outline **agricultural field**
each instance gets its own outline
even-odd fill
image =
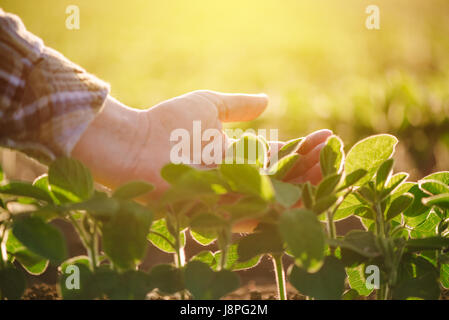
[[[253,164],[224,164],[206,171],[175,164],[166,165],[160,174],[171,186],[159,199],[141,202],[154,188],[148,181],[133,181],[109,191],[96,184],[88,167],[73,158],[58,158],[46,169],[9,150],[3,149],[0,192],[0,297],[6,299],[272,299],[362,300],[447,299],[449,284],[449,36],[449,2],[442,0],[420,1],[300,0],[226,1],[170,1],[42,0],[37,3],[25,0],[1,0],[0,7],[21,17],[28,29],[83,68],[111,84],[111,95],[135,108],[146,109],[164,100],[201,88],[225,92],[266,93],[271,97],[268,109],[252,122],[227,124],[226,128],[279,129],[279,138],[288,142],[279,152],[278,161],[271,163],[266,140],[257,135],[243,135],[231,147],[254,145],[259,152]],[[286,182],[286,175],[300,155],[296,153],[308,133],[324,128],[334,131],[319,155],[323,180],[317,184]],[[380,30],[368,30],[365,26],[367,5],[376,4],[380,9]],[[67,5],[77,5],[80,10],[80,30],[68,30],[65,25]],[[232,232],[238,224],[258,220],[255,232],[242,234]],[[81,290],[68,289],[72,268],[80,272]]]

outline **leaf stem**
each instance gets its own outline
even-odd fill
[[[273,254],[272,257],[275,272],[277,287],[279,300],[287,300],[286,285],[285,278],[285,274],[283,266],[282,259],[283,254]]]
[[[85,248],[90,261],[91,269],[94,270],[96,269],[96,256],[95,249],[93,243],[95,241],[92,236],[87,234],[86,231],[82,225],[73,217],[71,213],[69,213],[69,219],[72,223],[75,229],[79,235],[82,243]]]

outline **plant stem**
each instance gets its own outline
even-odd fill
[[[221,256],[219,270],[224,270],[226,266],[227,256],[228,252],[228,245],[230,237],[230,230],[225,229],[220,231],[217,240],[219,248],[221,252]]]
[[[279,300],[287,300],[286,286],[285,279],[285,274],[282,261],[282,254],[273,254],[272,257],[274,267],[275,271],[277,287]]]
[[[181,247],[180,246],[175,254],[175,263],[177,268],[181,268],[184,266],[185,262],[185,255],[184,248]]]
[[[95,271],[98,265],[98,259],[97,261],[98,253],[98,241],[97,226],[95,222],[94,224],[94,228],[92,236],[91,234],[91,239],[88,251],[89,257],[91,261],[92,269]]]
[[[375,204],[376,215],[377,215],[376,219],[378,223],[377,224],[377,228],[378,234],[381,238],[385,238],[384,220],[382,214],[382,212],[380,208],[380,204],[378,203]]]
[[[336,228],[335,223],[333,219],[333,213],[329,210],[325,212],[327,213],[326,214],[328,222],[328,228],[329,238],[334,239],[336,239]]]
[[[227,248],[224,248],[220,251],[222,251],[220,262],[220,270],[224,270],[226,266],[227,254]]]
[[[390,298],[389,299],[390,293],[390,287],[388,283],[388,281],[385,286],[385,288],[383,300],[389,300]]]
[[[394,250],[389,242],[388,235],[385,228],[385,223],[383,213],[379,202],[374,203],[374,209],[376,213],[376,231],[380,241],[381,249],[385,257],[384,259],[385,263],[387,276],[383,285],[382,283],[379,294],[379,298],[383,300],[389,300],[391,292],[390,284],[396,281],[397,268],[401,258],[397,257],[399,261],[395,261]],[[402,252],[397,253],[402,257]]]
[[[90,261],[91,267],[93,271],[95,270],[97,265],[96,258],[96,250],[94,242],[97,241],[94,239],[97,231],[94,231],[94,235],[87,235],[86,231],[82,225],[78,223],[78,222],[69,212],[69,218],[80,237],[82,243],[85,248]]]
[[[185,254],[184,249],[181,244],[180,237],[179,227],[179,223],[177,223],[176,230],[176,234],[174,246],[175,252],[175,264],[178,269],[182,268],[184,266],[185,262]],[[181,300],[185,300],[186,298],[185,294],[185,290],[181,290],[183,291],[180,291],[180,298]],[[168,240],[170,244],[171,242],[167,239],[165,240]],[[162,235],[164,238],[167,238]]]
[[[4,268],[6,266],[8,258],[7,256],[6,241],[5,239],[7,238],[6,235],[7,235],[6,226],[4,225],[0,225],[0,263],[1,261],[0,269]]]

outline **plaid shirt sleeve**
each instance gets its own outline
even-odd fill
[[[27,31],[19,18],[15,15],[6,13],[0,8],[0,146],[19,150],[43,162],[48,162],[59,156],[69,155],[84,131],[103,105],[109,91],[109,86],[105,83],[68,60],[62,55],[44,45],[41,39]]]

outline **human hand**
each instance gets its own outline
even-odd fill
[[[72,156],[79,159],[90,168],[96,181],[112,188],[131,180],[147,180],[156,186],[155,196],[160,195],[168,186],[167,182],[160,177],[160,169],[166,164],[171,162],[170,155],[173,144],[170,140],[172,132],[177,129],[185,129],[194,138],[193,121],[201,121],[201,129],[200,136],[206,129],[215,129],[220,133],[223,140],[223,148],[227,147],[227,137],[222,131],[222,122],[247,121],[257,118],[266,108],[268,101],[267,95],[226,94],[210,91],[195,91],[163,102],[147,110],[130,109],[109,96],[104,107],[88,127],[72,151]],[[191,147],[191,156],[194,157],[195,150]]]

